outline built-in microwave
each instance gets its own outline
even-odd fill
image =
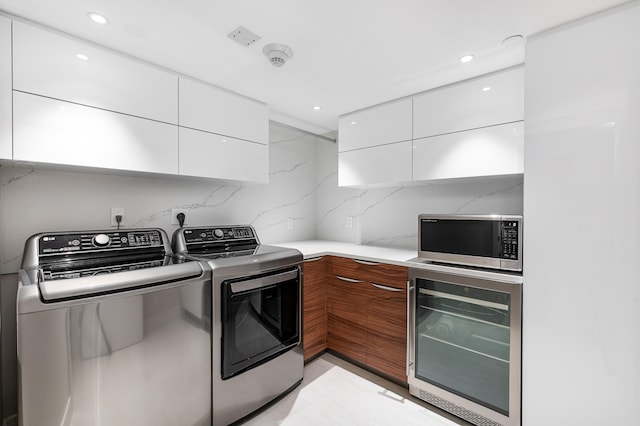
[[[428,261],[488,268],[510,271],[522,271],[522,251],[523,217],[516,215],[447,215],[421,214],[419,218],[419,246],[418,257]]]

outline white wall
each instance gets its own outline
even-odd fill
[[[523,376],[523,426],[554,425],[639,425],[637,406],[640,399],[640,274],[637,269],[640,258],[640,43],[640,2],[636,1],[613,11],[536,36],[529,40],[526,51],[526,117],[524,212],[527,232],[524,241]]]

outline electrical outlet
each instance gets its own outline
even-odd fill
[[[177,217],[178,213],[183,213],[185,216],[184,225],[188,225],[188,218],[187,209],[183,209],[177,208],[175,209],[171,209],[171,224],[174,225],[179,225],[179,224]]]
[[[122,217],[120,224],[120,227],[122,227],[126,224],[125,209],[126,208],[117,208],[113,207],[111,208],[110,219],[110,226],[115,227],[119,226],[116,220],[116,216],[119,215]]]
[[[347,216],[346,219],[346,228],[352,228],[353,226],[353,216]]]
[[[292,218],[288,218],[287,221],[287,230],[293,230],[293,220]]]

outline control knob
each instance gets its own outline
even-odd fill
[[[224,234],[224,232],[220,229],[215,229],[213,232],[213,236],[218,239],[223,238]]]
[[[97,247],[104,247],[108,246],[110,242],[110,237],[105,234],[99,234],[93,237],[93,244]]]

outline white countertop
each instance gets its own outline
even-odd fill
[[[478,278],[488,279],[519,284],[523,282],[522,275],[498,271],[493,271],[428,263],[417,259],[417,251],[393,248],[370,246],[342,242],[319,240],[304,240],[274,244],[270,245],[298,249],[306,259],[328,255],[341,257],[356,258],[362,260],[385,263],[446,273],[453,273]]]

